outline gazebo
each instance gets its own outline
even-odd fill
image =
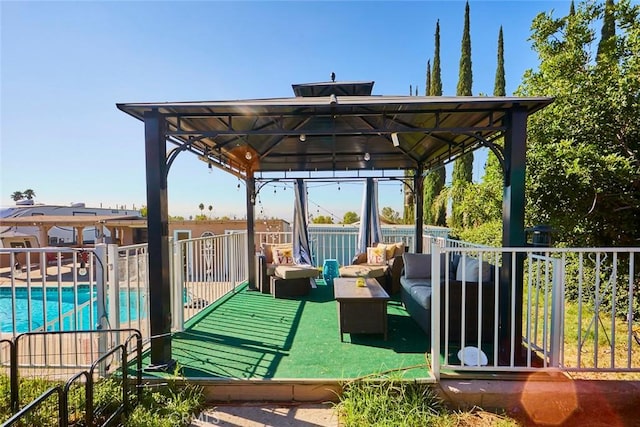
[[[545,97],[462,97],[372,96],[374,82],[330,82],[291,85],[296,97],[248,100],[116,104],[120,110],[144,122],[148,219],[150,304],[151,344],[151,366],[158,369],[171,367],[171,327],[167,185],[167,175],[172,163],[181,152],[188,152],[197,156],[207,168],[217,167],[246,182],[249,286],[256,286],[255,264],[254,215],[256,195],[264,184],[275,180],[358,177],[362,176],[405,180],[415,195],[416,208],[415,227],[416,236],[421,236],[423,228],[423,178],[426,173],[480,147],[487,147],[498,157],[504,173],[503,214],[503,247],[525,247],[524,206],[527,117],[551,103],[553,99]],[[502,263],[501,283],[508,284],[514,275],[517,283],[516,300],[522,300],[522,260]],[[516,310],[516,330],[522,330],[521,319]],[[422,252],[422,239],[416,239],[416,252]],[[405,171],[412,171],[406,178]]]

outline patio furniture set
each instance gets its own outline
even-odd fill
[[[401,301],[408,313],[428,336],[431,332],[431,298],[432,294],[431,255],[405,252],[402,242],[390,245],[378,244],[367,249],[367,253],[357,254],[352,265],[340,267],[335,259],[326,260],[322,268],[294,264],[291,256],[292,244],[262,245],[262,254],[257,256],[259,291],[281,298],[303,296],[309,293],[315,278],[322,276],[326,283],[334,286],[334,295],[338,305],[341,341],[344,333],[380,333],[387,337],[386,307],[391,295],[400,292]],[[464,297],[465,323],[465,341],[477,341],[479,332],[486,340],[494,336],[494,318],[495,266],[471,257],[462,258],[458,253],[450,257],[449,282],[445,285],[445,256],[440,259],[441,316],[446,316],[450,343],[461,343],[462,318],[460,314]],[[482,297],[482,315],[480,332],[478,328],[478,301]],[[356,286],[357,277],[365,278],[365,286]],[[446,325],[442,324],[440,338],[444,339]],[[448,311],[445,306],[448,300]]]

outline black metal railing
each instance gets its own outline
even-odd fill
[[[44,404],[54,394],[58,394],[58,424],[64,427],[70,425],[69,416],[69,397],[75,384],[79,384],[82,379],[85,388],[84,397],[84,423],[88,426],[94,426],[98,420],[102,420],[99,425],[108,426],[115,422],[121,414],[127,413],[140,402],[142,390],[142,335],[137,329],[109,329],[111,330],[83,331],[81,333],[110,334],[130,333],[124,342],[106,351],[95,360],[88,369],[77,373],[68,379],[64,385],[58,385],[50,388],[25,406],[20,409],[19,392],[19,381],[18,368],[26,366],[20,363],[19,342],[27,337],[40,336],[64,335],[78,333],[78,331],[64,331],[30,332],[18,335],[12,340],[2,339],[0,343],[9,345],[10,361],[10,405],[13,415],[1,427],[9,427],[25,419]],[[111,408],[103,414],[104,409],[94,406],[94,390],[101,377],[100,372],[104,372],[103,365],[115,356],[119,356],[119,364],[121,395],[121,401],[115,408]],[[129,361],[129,355],[134,352],[135,368],[135,381],[130,386]],[[114,370],[110,377],[118,377],[118,370]]]

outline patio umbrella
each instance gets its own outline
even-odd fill
[[[372,246],[373,242],[382,242],[382,236],[378,208],[378,196],[377,181],[372,178],[367,178],[365,183],[359,230],[358,235],[358,248],[360,253],[365,253],[368,247]]]
[[[293,229],[293,255],[295,264],[303,264],[312,265],[307,222],[307,208],[306,185],[303,179],[296,179],[294,186],[295,201],[294,204]]]

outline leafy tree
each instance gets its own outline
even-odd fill
[[[610,51],[612,48],[611,44],[616,42],[614,41],[615,34],[615,19],[614,14],[615,6],[613,0],[606,0],[604,11],[603,24],[601,31],[600,41],[598,45],[597,56],[598,58],[604,51]]]
[[[334,223],[332,218],[333,217],[329,216],[320,215],[313,218],[312,223],[317,224],[332,224]]]
[[[195,220],[198,221],[203,221],[208,219],[206,215],[202,214],[199,214],[195,216]]]
[[[356,213],[352,211],[349,211],[344,214],[342,223],[345,224],[352,224],[359,221],[360,219],[357,213]]]
[[[25,198],[22,192],[20,191],[15,191],[11,196],[12,200],[17,202]]]
[[[473,153],[466,153],[456,159],[454,163],[452,181],[452,211],[451,226],[458,227],[462,225],[464,212],[460,205],[464,196],[466,186],[472,182],[473,160]],[[465,7],[465,13],[460,62],[459,77],[457,88],[457,96],[472,96],[472,75],[471,52],[469,5],[467,0]]]
[[[28,200],[32,200],[36,195],[33,189],[28,189],[23,192],[23,197],[27,199]]]
[[[595,63],[593,56],[595,40],[593,27],[608,9],[593,3],[581,3],[573,16],[555,18],[550,14],[540,14],[533,20],[531,41],[540,59],[539,69],[527,71],[517,94],[528,96],[552,96],[555,100],[551,105],[530,117],[528,122],[527,195],[527,218],[530,223],[549,223],[556,231],[556,238],[572,246],[636,246],[640,235],[640,109],[640,6],[631,4],[629,0],[622,0],[612,6],[621,34],[615,35],[615,43],[603,44]]]
[[[141,216],[146,218],[148,215],[148,207],[145,205],[144,205],[140,208],[140,212]]]
[[[169,216],[169,219],[173,221],[183,221],[186,219],[182,216],[178,216],[180,215],[176,216]]]
[[[402,223],[402,221],[399,213],[391,208],[392,207],[383,207],[380,216],[389,223],[394,224],[398,224]]]

